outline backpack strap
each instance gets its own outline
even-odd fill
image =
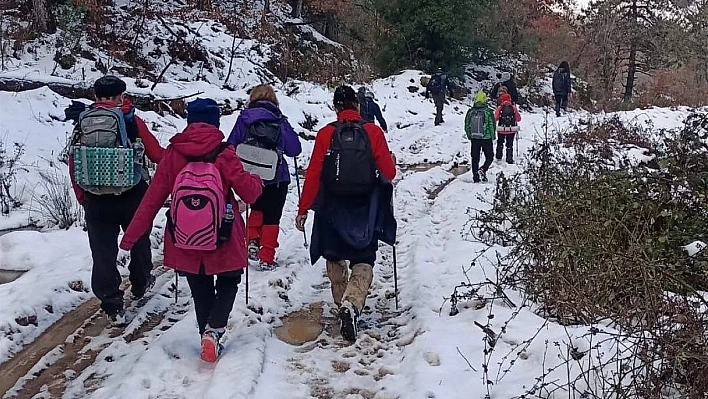
[[[200,162],[215,163],[217,159],[221,152],[222,152],[232,144],[225,142],[221,142],[212,152],[203,157],[185,157],[188,162]]]

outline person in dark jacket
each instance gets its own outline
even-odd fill
[[[486,93],[480,90],[475,97],[473,107],[469,109],[466,115],[464,129],[467,137],[471,143],[471,166],[473,177],[475,183],[482,181],[487,183],[487,171],[493,162],[494,158],[493,141],[496,137],[496,124],[493,110],[489,107]],[[485,161],[481,168],[479,166],[481,156],[480,152],[484,152]]]
[[[278,265],[275,259],[276,249],[279,245],[278,240],[280,220],[282,216],[290,182],[290,173],[286,160],[282,157],[274,180],[265,182],[265,186],[261,195],[253,205],[248,220],[248,241],[249,259],[258,262],[260,270],[274,270]],[[244,143],[247,139],[250,125],[257,122],[280,122],[280,141],[276,147],[279,152],[290,157],[295,157],[301,154],[302,150],[299,138],[286,118],[279,109],[279,104],[274,89],[269,85],[259,85],[251,90],[248,107],[241,112],[233,129],[227,141],[235,146]]]
[[[501,93],[499,92],[501,87],[505,87],[507,92],[511,97],[513,103],[518,104],[519,99],[519,95],[517,87],[513,79],[512,75],[508,72],[503,72],[500,76],[500,81],[495,84],[492,89],[489,96],[493,99],[498,100]]]
[[[232,309],[244,269],[247,265],[244,223],[242,217],[236,217],[231,227],[230,238],[216,249],[208,251],[191,250],[178,247],[171,233],[166,229],[164,236],[164,265],[185,274],[192,294],[198,327],[201,338],[201,359],[213,363],[218,359],[222,346],[219,341],[225,333],[229,316]],[[128,250],[135,247],[139,238],[152,229],[153,220],[172,191],[180,171],[187,165],[189,159],[204,159],[221,147],[225,135],[219,130],[220,109],[214,100],[199,98],[187,104],[187,128],[172,138],[147,192],[121,242],[121,248]],[[234,193],[245,203],[252,203],[261,195],[262,181],[257,175],[248,173],[244,168],[233,147],[229,144],[217,154],[213,163],[221,174],[224,190],[228,198],[223,199],[235,209],[239,209]]]
[[[446,99],[446,92],[448,92],[450,97],[453,97],[453,91],[452,86],[447,76],[442,68],[438,68],[435,74],[431,78],[426,87],[425,97],[428,98],[432,95],[436,110],[435,124],[436,126],[444,122],[442,115]]]
[[[75,181],[73,156],[69,155],[68,159],[70,176],[74,192],[78,201],[84,207],[86,226],[93,263],[91,279],[92,291],[101,302],[101,308],[113,326],[125,325],[123,293],[119,287],[122,280],[116,264],[118,254],[118,237],[121,229],[125,230],[131,222],[138,207],[148,188],[147,179],[147,172],[143,170],[143,179],[135,186],[119,195],[111,194],[97,195],[83,190]],[[124,96],[126,85],[124,81],[114,76],[108,75],[98,79],[94,85],[95,102],[90,108],[118,108],[122,110],[128,136],[131,142],[142,140],[147,158],[156,163],[160,162],[164,151],[143,120],[134,114],[134,107]],[[155,279],[151,274],[153,266],[149,230],[137,239],[130,253],[129,274],[132,295],[136,299],[142,298],[154,283]],[[77,137],[80,128],[78,123],[72,136]]]
[[[303,232],[309,209],[315,209],[315,218],[313,226],[311,251],[311,260],[313,264],[322,256],[326,259],[327,274],[330,280],[334,303],[339,306],[339,314],[342,336],[346,339],[352,341],[356,340],[358,318],[364,307],[365,302],[373,277],[373,268],[378,248],[377,236],[369,233],[376,229],[376,221],[371,221],[372,208],[371,201],[378,200],[379,196],[372,192],[370,198],[333,197],[327,194],[321,184],[323,168],[336,128],[330,124],[321,129],[317,134],[312,155],[306,174],[295,227]],[[396,175],[395,159],[389,150],[383,131],[377,126],[371,123],[364,123],[363,128],[368,136],[375,165],[383,179],[390,182]],[[338,121],[343,122],[361,121],[358,100],[354,91],[350,86],[343,86],[336,89],[334,96],[334,104]],[[360,243],[361,232],[365,233],[367,239]],[[351,243],[353,235],[357,241],[356,246]],[[351,277],[347,265],[347,260],[351,269]],[[387,206],[382,203],[375,206]]]
[[[571,74],[569,65],[567,61],[562,61],[554,73],[552,83],[552,87],[555,99],[555,110],[557,118],[561,116],[560,110],[563,109],[564,112],[567,112],[567,108],[568,100],[572,92]]]
[[[367,91],[363,100],[360,107],[361,111],[361,115],[364,121],[371,122],[373,123],[375,119],[379,122],[379,124],[384,132],[387,132],[387,125],[379,106],[375,101],[373,92]]]

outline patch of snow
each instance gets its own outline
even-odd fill
[[[708,246],[707,244],[701,241],[695,241],[681,248],[691,257],[695,256],[704,249]]]

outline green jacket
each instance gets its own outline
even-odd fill
[[[496,122],[494,118],[494,112],[487,104],[483,103],[475,103],[473,107],[469,109],[466,115],[465,122],[465,132],[468,139],[470,139],[471,121],[474,114],[481,108],[483,108],[485,113],[485,134],[483,139],[488,140],[492,140],[496,139]]]

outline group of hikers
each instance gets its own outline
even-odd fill
[[[164,265],[185,276],[192,294],[201,342],[201,359],[216,362],[223,346],[221,342],[244,270],[251,264],[263,271],[278,268],[275,255],[291,174],[285,156],[296,158],[303,150],[298,136],[282,112],[273,86],[262,84],[251,89],[247,106],[242,110],[228,138],[220,131],[221,109],[213,99],[199,98],[186,104],[187,128],[170,139],[168,147],[163,148],[125,96],[126,83],[118,77],[106,75],[94,82],[95,102],[89,106],[74,101],[65,114],[76,123],[68,147],[69,172],[76,198],[83,207],[93,263],[91,287],[112,327],[127,324],[117,262],[119,248],[130,252],[129,278],[133,299],[142,299],[154,284],[150,236],[154,219],[169,199],[164,238]],[[396,221],[393,214],[393,180],[396,175],[396,159],[385,140],[387,125],[372,92],[340,85],[332,98],[337,120],[319,130],[306,171],[295,222],[296,229],[304,231],[309,212],[314,211],[310,251],[312,265],[324,257],[343,338],[353,342],[357,336],[357,324],[371,286],[379,241],[393,245],[396,237]],[[465,132],[472,142],[472,170],[475,181],[486,180],[486,172],[492,162],[492,143],[498,130],[500,134],[496,155],[499,160],[506,143],[506,162],[513,163],[512,143],[520,116],[513,96],[518,94],[510,78],[493,89],[500,94],[496,111],[490,109],[485,92],[478,93],[465,121]],[[442,104],[450,82],[433,76],[425,94],[432,93],[438,112],[435,123],[442,123]],[[144,158],[158,164],[154,176],[150,179]],[[485,152],[485,163],[479,168],[480,151]],[[245,203],[246,221],[240,217]],[[125,233],[118,244],[121,229]]]

